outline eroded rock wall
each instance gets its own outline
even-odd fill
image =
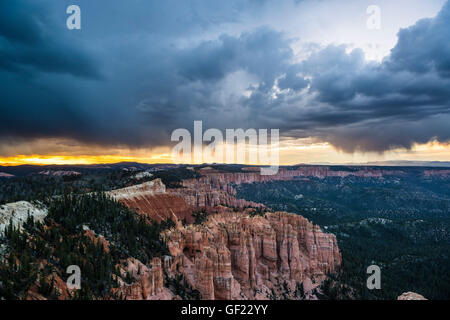
[[[200,291],[203,299],[264,299],[284,297],[295,298],[301,284],[306,292],[317,286],[325,277],[327,272],[334,272],[341,263],[341,258],[334,235],[325,233],[301,216],[283,212],[267,213],[265,217],[251,217],[241,212],[229,212],[210,216],[203,225],[178,226],[164,234],[173,258],[170,268],[172,272],[176,270],[183,273],[192,287]]]

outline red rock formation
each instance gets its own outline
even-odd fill
[[[55,295],[56,295],[58,300],[65,300],[69,299],[70,295],[74,295],[74,290],[69,290],[65,281],[55,272],[45,278],[45,281],[49,284],[53,282],[54,290]],[[38,279],[30,287],[26,294],[25,299],[28,300],[47,300],[47,298],[43,296],[40,292],[40,288],[42,285]],[[44,259],[39,266],[40,272],[48,262]]]
[[[208,212],[218,212],[218,206],[234,207],[240,209],[248,207],[266,207],[262,204],[236,198],[236,191],[232,185],[244,183],[262,182],[276,180],[291,180],[297,177],[316,177],[320,178],[336,176],[343,177],[352,175],[362,177],[375,177],[380,178],[385,175],[402,174],[402,171],[384,170],[378,170],[367,168],[350,171],[342,171],[332,170],[328,167],[305,166],[291,171],[282,167],[276,175],[261,175],[259,171],[249,170],[245,172],[221,172],[213,169],[200,171],[203,176],[198,179],[188,179],[182,181],[182,188],[167,189],[159,178],[139,185],[111,191],[110,195],[127,206],[137,210],[137,212],[157,221],[165,220],[169,218],[175,221],[185,219],[189,223],[193,221],[192,212],[200,208],[206,208]]]
[[[179,219],[183,220],[184,218],[189,223],[193,223],[192,213],[193,209],[188,205],[182,197],[171,194],[160,194],[158,195],[150,195],[143,197],[119,200],[125,205],[136,210],[140,214],[144,215],[153,220],[160,222],[163,220],[171,219],[175,221]]]
[[[280,168],[277,174],[273,175],[261,175],[259,171],[237,172],[222,172],[215,170],[200,170],[201,174],[205,176],[199,179],[205,179],[217,186],[222,186],[231,183],[237,184],[246,183],[261,182],[277,180],[291,180],[297,177],[315,177],[319,178],[332,177],[342,177],[351,176],[380,178],[387,175],[401,175],[405,173],[400,170],[387,170],[368,168],[364,168],[353,171],[334,170],[329,167],[323,166],[307,166],[303,167],[299,167],[296,169],[292,169]]]
[[[424,170],[423,175],[427,177],[434,176],[442,177],[446,177],[450,176],[450,170]]]
[[[133,258],[130,258],[122,263],[120,270],[121,274],[121,278],[118,279],[119,287],[115,292],[117,296],[121,296],[129,300],[169,300],[175,297],[168,289],[164,287],[164,281],[163,270],[161,264],[161,259],[157,258],[153,259],[149,266],[142,264],[140,261]],[[133,282],[129,284],[122,279],[126,279],[128,273]]]
[[[316,286],[324,279],[327,272],[333,272],[340,264],[341,258],[334,235],[323,233],[318,226],[313,225],[303,217],[293,214],[279,212],[275,213],[267,213],[266,217],[251,217],[242,213],[229,212],[210,216],[204,225],[191,225],[184,227],[179,224],[176,229],[168,231],[164,234],[173,258],[170,268],[171,271],[178,270],[183,273],[192,287],[200,291],[203,299],[264,299],[278,297],[295,297],[297,285],[303,283],[305,288],[311,289]]]
[[[266,207],[262,204],[256,203],[251,201],[247,201],[243,199],[237,199],[235,196],[236,192],[234,188],[226,183],[222,183],[208,176],[197,179],[182,180],[183,187],[176,189],[170,189],[169,192],[182,197],[188,205],[194,208],[203,208],[210,209],[207,211],[215,211],[215,207],[219,206],[223,206],[239,208],[252,207]]]
[[[308,175],[323,176],[333,175],[336,171],[307,168],[307,171],[282,169],[276,176],[261,176],[259,172],[225,173],[212,170],[201,172],[205,174],[199,179],[182,180],[182,188],[166,190],[160,179],[124,189],[115,190],[110,193],[117,200],[151,218],[159,221],[170,218],[177,222],[177,227],[162,234],[168,244],[172,257],[166,257],[162,264],[160,259],[154,259],[150,267],[143,265],[137,260],[129,259],[126,270],[131,272],[134,282],[130,285],[122,281],[118,292],[129,299],[175,298],[163,285],[162,278],[163,270],[171,277],[182,273],[192,288],[199,291],[203,299],[246,299],[299,298],[299,285],[303,285],[307,295],[325,278],[327,272],[333,272],[340,266],[341,258],[334,235],[325,233],[301,216],[287,213],[267,213],[265,217],[251,217],[243,212],[233,212],[222,205],[235,208],[256,207],[264,207],[264,205],[235,198],[236,193],[233,184],[274,180],[289,180],[295,177]],[[220,212],[209,216],[207,221],[201,225],[182,225],[179,220],[185,218],[188,222],[192,222],[192,211],[199,208],[206,208],[210,212]],[[364,172],[360,175],[378,176],[378,173]],[[142,271],[137,275],[137,269]]]
[[[175,221],[185,219],[189,223],[193,222],[192,214],[193,208],[187,204],[183,197],[174,193],[168,193],[165,186],[160,179],[156,179],[149,182],[121,189],[114,190],[109,193],[113,198],[130,208],[134,209],[139,213],[151,219],[159,222],[163,220],[171,219]]]
[[[397,299],[398,300],[427,300],[425,297],[419,294],[412,292],[404,292],[406,293],[402,293]]]
[[[84,235],[88,237],[93,243],[102,245],[105,252],[109,253],[110,251],[110,244],[103,236],[99,235],[97,236],[93,231],[89,229],[85,229]]]
[[[292,170],[281,167],[276,175],[261,175],[259,171],[251,170],[256,168],[247,168],[246,172],[222,172],[211,168],[207,170],[200,170],[202,177],[198,179],[189,179],[181,181],[183,188],[177,189],[169,189],[168,192],[182,196],[190,206],[198,208],[207,208],[211,209],[219,205],[238,208],[253,207],[264,207],[264,205],[257,203],[240,199],[235,199],[236,191],[233,186],[243,183],[257,183],[276,180],[292,180],[298,177],[315,177],[319,178],[332,177],[344,177],[348,176],[369,177],[381,178],[385,175],[402,175],[403,171],[383,170],[377,170],[368,168],[360,169],[353,171],[342,171],[332,170],[328,167],[319,166],[321,167],[307,166]]]

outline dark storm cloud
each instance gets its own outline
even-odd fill
[[[448,1],[435,19],[424,19],[418,22],[413,26],[409,28],[401,30],[398,35],[399,40],[396,46],[391,53],[389,66],[393,71],[406,70],[417,73],[437,72],[441,76],[446,78],[450,77],[450,4]]]
[[[211,28],[240,20],[241,13],[250,10],[258,10],[266,1],[248,1],[236,0],[224,2],[200,1],[128,1],[77,1],[82,9],[82,30],[70,31],[66,29],[66,9],[73,1],[39,2],[22,0],[9,3],[2,2],[0,9],[0,97],[1,116],[0,121],[0,134],[3,141],[13,141],[18,138],[60,137],[73,138],[82,142],[107,145],[150,146],[170,143],[170,133],[174,128],[190,126],[196,117],[195,113],[203,111],[206,118],[208,107],[220,107],[207,104],[214,101],[213,92],[218,90],[217,84],[210,80],[216,71],[216,81],[236,68],[245,68],[245,61],[236,61],[251,58],[245,51],[253,49],[266,40],[274,40],[274,33],[266,32],[272,39],[264,39],[264,33],[255,32],[263,38],[242,39],[225,36],[211,42],[227,69],[222,70],[207,56],[211,54],[206,43],[195,39],[205,35]],[[181,49],[179,39],[200,42]],[[233,57],[226,57],[226,50],[232,51]],[[258,65],[252,61],[254,70]]]
[[[0,53],[1,59],[0,68],[32,73],[40,72],[68,73],[76,76],[96,78],[100,76],[94,61],[77,47],[73,45],[58,32],[61,28],[55,28],[55,21],[46,14],[44,7],[37,5],[32,1],[18,1],[8,2],[4,1],[0,3]]]
[[[245,20],[271,5],[271,1],[117,1],[77,1],[82,10],[82,30],[68,31],[65,26],[65,8],[74,1],[22,1],[0,4],[0,107],[0,136],[4,139],[50,137],[72,138],[84,143],[100,144],[105,146],[124,145],[131,147],[169,145],[171,130],[181,127],[191,129],[194,120],[204,120],[204,127],[227,128],[279,128],[282,135],[294,137],[311,137],[330,142],[342,150],[382,151],[399,146],[408,148],[415,142],[426,142],[432,139],[449,141],[450,71],[450,6],[448,2],[436,18],[423,20],[411,27],[400,31],[398,43],[383,63],[367,63],[361,50],[346,51],[346,46],[331,46],[316,51],[305,61],[296,63],[291,40],[282,32],[259,25],[246,27]]]
[[[71,88],[75,86],[74,77],[86,81],[96,81],[102,77],[97,65],[95,59],[84,52],[81,45],[75,46],[69,39],[62,36],[62,28],[55,27],[56,21],[42,4],[32,1],[1,1],[0,6],[0,105],[1,112],[0,125],[0,136],[2,141],[15,141],[19,139],[37,137],[76,136],[79,131],[89,130],[89,126],[85,126],[90,119],[77,104],[77,98]]]
[[[283,34],[267,28],[260,28],[248,33],[244,33],[237,37],[233,37],[224,35],[220,36],[218,40],[205,42],[194,48],[178,52],[179,58],[177,61],[179,74],[185,78],[193,81],[198,80],[202,81],[221,80],[229,74],[239,70],[243,70],[257,76],[263,86],[270,88],[274,85],[275,79],[278,76],[289,71],[292,66],[289,62],[293,57],[293,53],[289,46],[289,41],[283,38]],[[291,81],[298,85],[297,80],[294,80],[294,75],[289,74],[290,78],[285,82],[289,86],[288,82]]]
[[[414,26],[401,30],[398,34],[398,43],[392,50],[390,55],[380,64],[365,62],[362,51],[357,49],[347,54],[345,46],[330,46],[314,54],[301,65],[305,75],[312,77],[310,91],[317,94],[316,103],[326,105],[321,114],[316,112],[308,113],[298,121],[298,127],[306,127],[312,135],[333,144],[344,151],[383,151],[398,147],[410,148],[414,142],[424,143],[434,139],[447,142],[450,138],[450,129],[448,125],[450,117],[450,3],[447,3],[435,18],[418,21]]]

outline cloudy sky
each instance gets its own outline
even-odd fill
[[[282,163],[318,162],[360,162],[378,160],[450,160],[450,2],[443,0],[245,0],[214,1],[210,0],[107,0],[16,0],[0,1],[0,163],[39,163],[100,162],[126,160],[165,162],[170,160],[170,133],[177,128],[192,129],[194,120],[203,120],[203,128],[278,128],[282,139],[280,153]],[[81,7],[81,30],[68,30],[66,9],[71,3]],[[367,21],[371,15],[367,10],[371,4],[380,8],[380,29],[368,28]]]

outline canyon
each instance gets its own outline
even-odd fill
[[[201,168],[197,171],[202,175],[197,179],[182,179],[180,188],[167,188],[159,178],[145,183],[111,191],[109,194],[118,201],[153,220],[160,221],[169,218],[175,221],[185,219],[189,224],[193,221],[191,213],[196,210],[204,209],[209,213],[217,213],[225,207],[234,208],[241,210],[248,207],[259,208],[265,208],[263,204],[236,198],[236,191],[234,186],[244,183],[258,183],[277,180],[289,180],[313,177],[322,179],[328,177],[342,177],[351,176],[375,178],[382,178],[389,175],[403,175],[402,170],[383,170],[367,168],[351,171],[333,170],[327,167],[306,166],[295,169],[280,168],[279,172],[274,175],[261,175],[258,168],[247,168],[247,172],[225,172],[208,167]]]
[[[301,216],[285,212],[266,212],[261,215],[254,215],[255,209],[264,209],[265,205],[236,198],[236,192],[233,186],[240,183],[262,182],[271,179],[291,179],[297,176],[312,174],[323,176],[334,173],[320,171],[302,172],[291,170],[282,170],[275,176],[262,176],[257,172],[229,173],[208,169],[201,171],[202,176],[197,179],[182,180],[182,188],[166,188],[159,178],[142,184],[111,191],[110,196],[128,207],[135,209],[137,213],[158,221],[172,219],[175,223],[175,227],[166,231],[162,235],[169,248],[171,256],[155,258],[148,267],[135,260],[126,262],[134,280],[132,284],[122,283],[118,292],[131,299],[155,299],[180,298],[175,295],[171,296],[161,280],[164,273],[170,280],[181,275],[192,289],[198,291],[202,299],[316,299],[314,291],[329,274],[335,272],[341,264],[341,257],[334,234],[322,232],[320,228]],[[185,224],[193,221],[192,213],[203,208],[208,215],[202,224]],[[133,271],[138,268],[142,270],[139,274]]]
[[[167,230],[162,236],[167,242],[171,255],[153,259],[147,267],[133,257],[120,267],[124,270],[122,278],[129,272],[133,278],[131,285],[121,281],[117,293],[131,300],[170,299],[180,299],[164,286],[164,275],[172,279],[180,275],[186,280],[188,285],[199,292],[202,299],[212,300],[217,299],[237,300],[244,299],[316,299],[314,291],[326,277],[328,273],[336,272],[341,262],[341,256],[334,235],[325,233],[301,216],[282,212],[267,213],[265,217],[257,216],[253,217],[244,212],[229,212],[210,215],[203,225],[192,225],[183,226],[180,221],[175,228]]]
[[[303,292],[309,294],[325,278],[327,273],[336,271],[341,262],[341,258],[334,235],[323,233],[319,227],[313,225],[303,217],[283,212],[267,213],[265,217],[259,216],[252,217],[242,212],[230,212],[211,215],[203,225],[179,226],[166,232],[163,236],[167,242],[171,253],[170,270],[182,272],[191,286],[199,291],[203,299],[250,299],[299,298]]]
[[[79,256],[89,262],[82,268],[94,285],[111,284],[105,292],[101,286],[82,292],[81,298],[112,299],[142,300],[201,299],[223,299],[232,300],[358,298],[355,288],[366,281],[349,272],[359,266],[358,260],[348,267],[348,259],[343,265],[341,254],[347,257],[364,257],[367,250],[359,249],[358,239],[365,239],[358,232],[367,229],[380,245],[389,242],[393,221],[404,212],[421,221],[406,226],[428,238],[434,235],[421,226],[427,216],[416,210],[414,201],[416,193],[429,200],[431,207],[445,212],[446,208],[441,196],[429,195],[421,189],[423,185],[440,186],[444,195],[447,170],[394,168],[305,166],[283,167],[274,176],[262,176],[259,167],[212,165],[187,166],[155,171],[150,168],[127,170],[96,169],[91,173],[87,171],[70,179],[54,176],[68,186],[83,186],[66,199],[56,196],[38,201],[20,201],[0,205],[0,233],[12,220],[14,225],[28,234],[30,248],[25,251],[39,274],[38,278],[29,277],[31,286],[25,291],[18,291],[18,297],[29,299],[72,299],[79,294],[67,288],[65,271],[65,267],[67,254],[74,245],[90,249]],[[430,299],[434,298],[433,291],[406,285],[397,287],[389,286],[388,299],[413,299],[421,297],[407,291],[416,289]],[[22,248],[9,246],[5,238],[0,245],[0,255],[6,257],[14,253],[22,264],[26,264]],[[43,229],[29,229],[29,224],[22,225],[29,215],[39,222],[44,222]],[[93,181],[104,186],[109,197],[100,197],[90,185]],[[346,271],[346,279],[357,279],[336,292],[339,277]],[[348,226],[340,220],[330,223],[334,217],[362,220],[359,224]],[[4,199],[17,199],[23,192],[19,189],[11,189]],[[387,191],[398,188],[399,183],[405,188],[401,197]],[[53,235],[71,233],[64,245]],[[409,242],[392,248],[401,259],[403,249]],[[34,174],[29,178],[45,182],[48,175]],[[5,280],[14,277],[4,264]],[[384,257],[370,255],[371,261],[379,261]],[[433,207],[433,198],[440,199],[439,206]],[[385,275],[386,289],[392,281]],[[446,239],[439,226],[439,237]],[[2,179],[7,184],[15,184],[9,179]],[[42,195],[39,184],[35,193]],[[21,199],[43,199],[29,196]],[[50,283],[55,287],[53,292],[49,288]],[[379,211],[390,216],[377,215]],[[145,218],[136,220],[136,214]],[[351,207],[359,203],[361,208]],[[324,230],[314,223],[323,225]]]

